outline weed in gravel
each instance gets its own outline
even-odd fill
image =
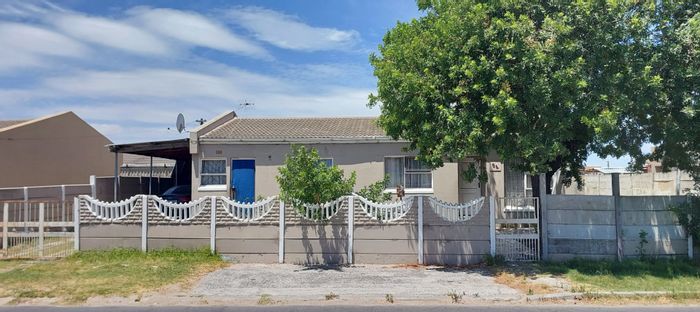
[[[329,292],[331,293],[325,295],[325,299],[328,301],[333,300],[339,298],[339,295],[336,294],[332,292]]]
[[[457,292],[453,290],[449,292],[448,292],[447,296],[452,300],[452,303],[460,303],[463,297],[464,293],[457,293]]]
[[[259,305],[269,305],[274,304],[271,295],[267,294],[261,294],[259,299],[257,303]]]
[[[394,298],[392,294],[387,294],[386,293],[385,298],[388,303],[394,303]]]

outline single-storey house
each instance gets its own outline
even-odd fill
[[[64,112],[56,114],[28,120],[0,120],[0,188],[70,184],[88,184],[91,175],[102,176],[112,175],[115,160],[105,147],[112,142],[73,112]]]
[[[330,165],[337,165],[348,175],[353,171],[357,173],[356,190],[382,179],[387,174],[390,178],[390,185],[403,185],[407,194],[419,194],[434,195],[445,201],[456,202],[465,202],[477,197],[492,194],[496,196],[532,196],[529,180],[523,173],[510,169],[495,156],[487,158],[485,166],[490,179],[486,184],[465,180],[461,173],[474,159],[469,158],[455,162],[446,162],[441,168],[431,169],[415,159],[416,152],[405,150],[409,142],[391,139],[378,125],[376,117],[247,118],[238,117],[234,111],[220,115],[190,132],[189,149],[191,156],[191,176],[192,198],[207,196],[230,196],[241,201],[251,201],[257,198],[279,194],[279,189],[276,176],[293,144],[303,145],[317,150],[323,161]],[[395,187],[387,187],[388,192],[395,191]]]

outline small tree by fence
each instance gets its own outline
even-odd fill
[[[286,158],[284,166],[279,168],[279,176],[277,176],[277,180],[280,186],[280,198],[286,202],[292,203],[296,209],[303,209],[304,204],[320,205],[332,201],[342,196],[351,194],[356,180],[356,173],[352,172],[349,178],[345,178],[343,170],[336,166],[328,166],[322,161],[315,149],[306,149],[304,146],[296,145],[292,147],[292,152]]]

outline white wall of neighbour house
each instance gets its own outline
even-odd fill
[[[256,196],[271,196],[279,193],[279,188],[276,179],[278,169],[283,163],[291,148],[291,144],[199,144],[198,153],[192,155],[192,198],[198,198],[204,196],[228,196],[231,178],[231,159],[254,159],[256,167],[255,178],[255,190]],[[346,176],[355,171],[357,175],[356,191],[365,186],[382,179],[384,175],[384,157],[389,156],[416,155],[402,150],[407,144],[398,142],[373,143],[337,143],[303,144],[317,149],[321,158],[333,158],[333,164],[338,166],[345,171]],[[458,202],[458,181],[460,177],[457,163],[447,162],[443,167],[433,170],[433,193],[444,201]],[[226,158],[227,173],[227,185],[225,190],[206,191],[200,188],[200,167],[202,159],[221,159]]]

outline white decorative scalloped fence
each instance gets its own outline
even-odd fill
[[[120,202],[106,203],[84,195],[75,200],[76,213],[82,217],[76,227],[79,238],[75,242],[75,248],[82,250],[122,247],[149,250],[168,247],[189,248],[209,248],[238,262],[278,262],[312,264],[341,263],[386,263],[409,264],[413,263],[462,265],[478,262],[489,253],[488,215],[479,205],[483,200],[462,204],[450,204],[423,196],[409,196],[397,201],[378,203],[355,194],[322,204],[287,205],[275,196],[251,203],[242,203],[222,197],[205,197],[189,203],[172,203],[155,196],[139,195]]]

